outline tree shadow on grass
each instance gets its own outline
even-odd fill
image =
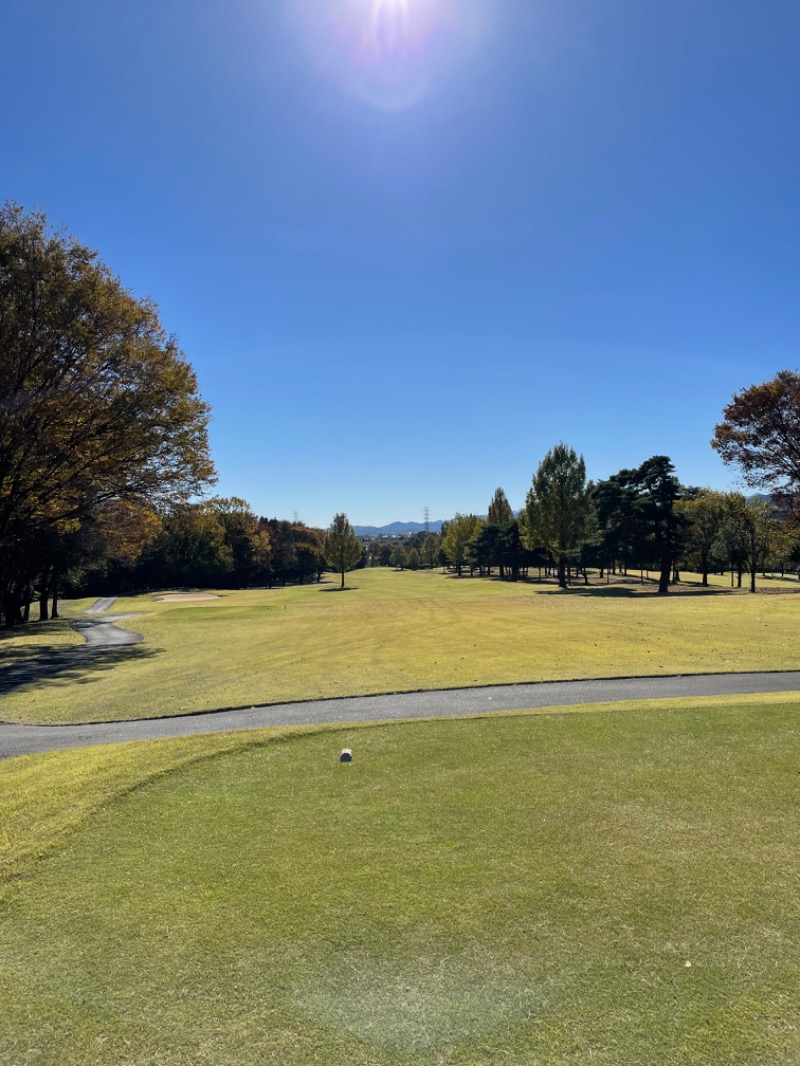
[[[89,684],[99,680],[98,676],[112,669],[120,663],[151,658],[161,654],[161,650],[137,644],[118,646],[79,646],[52,651],[35,658],[21,651],[16,655],[5,653],[0,664],[0,696],[30,685],[49,687],[61,687],[68,684]],[[3,710],[0,706],[0,720]]]
[[[611,585],[607,586],[572,586],[565,590],[557,587],[542,590],[539,595],[565,595],[598,598],[657,598],[711,596],[725,595],[732,591],[722,588],[671,588],[666,597],[658,593],[657,588],[652,588],[645,586],[640,589],[636,589]]]
[[[359,587],[355,586],[346,586],[342,587],[338,586],[337,587],[325,588],[321,588],[319,591],[323,593],[337,593],[351,591],[357,591]]]

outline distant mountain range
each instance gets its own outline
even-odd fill
[[[410,535],[425,530],[425,524],[418,522],[394,522],[380,527],[361,525],[353,525],[354,532],[359,536],[385,536]],[[430,520],[427,526],[429,532],[434,533],[440,532],[443,522],[439,520]]]
[[[357,536],[367,537],[384,536],[407,536],[425,530],[425,524],[418,522],[401,522],[397,521],[380,527],[364,525],[354,525],[353,529]],[[432,533],[440,533],[443,520],[431,520],[428,524],[428,531]],[[772,495],[763,493],[756,493],[748,496],[747,500],[772,500]],[[516,510],[515,515],[519,516],[520,511]],[[481,515],[482,520],[486,519],[486,515]]]

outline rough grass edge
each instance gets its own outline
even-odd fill
[[[797,673],[798,667],[764,670],[749,669],[728,671],[686,671],[675,673],[605,675],[510,681],[430,688],[398,689],[356,693],[344,693],[321,697],[307,697],[264,703],[248,703],[194,710],[186,710],[137,718],[98,719],[36,722],[28,720],[0,719],[0,726],[7,725],[52,728],[68,728],[80,726],[117,725],[124,723],[168,721],[177,718],[190,718],[241,711],[271,709],[317,703],[333,703],[356,699],[368,699],[385,696],[417,695],[466,692],[521,687],[591,682],[676,679],[690,677],[733,677],[741,675],[780,676]],[[371,720],[364,725],[387,724],[379,720]],[[484,712],[456,717],[482,717]],[[525,712],[536,710],[522,708],[507,713]],[[710,697],[674,697],[674,699],[715,698]],[[733,694],[732,698],[743,698],[749,694]],[[127,646],[121,646],[117,651],[123,652]],[[618,703],[642,702],[622,700]],[[429,719],[414,719],[421,722]],[[564,710],[563,706],[554,709]],[[555,708],[543,708],[549,711]],[[500,712],[491,712],[494,716]]]

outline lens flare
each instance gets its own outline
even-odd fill
[[[430,78],[426,52],[430,27],[420,18],[419,10],[416,18],[412,18],[407,0],[372,0],[367,35],[361,53],[359,85],[362,96],[373,105],[386,110],[404,110],[420,100],[430,88]]]
[[[375,108],[386,111],[404,111],[419,103],[448,72],[466,58],[479,40],[483,11],[489,0],[288,0],[302,40],[306,43],[320,71]]]

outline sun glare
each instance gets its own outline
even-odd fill
[[[473,49],[480,36],[481,14],[489,0],[291,0],[292,11],[320,67],[348,90],[379,110],[392,111],[406,110],[423,99],[450,68],[460,63]]]

